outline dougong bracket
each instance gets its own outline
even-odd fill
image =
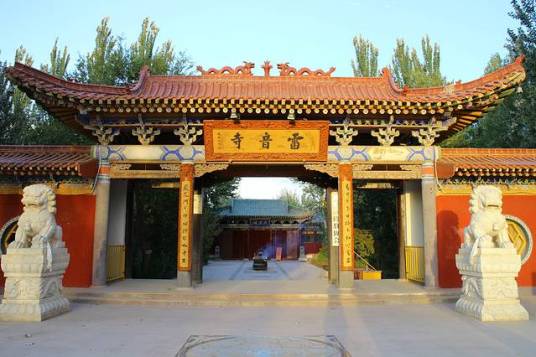
[[[377,138],[379,144],[383,146],[391,146],[393,143],[396,136],[397,138],[400,134],[399,130],[398,130],[394,128],[390,125],[389,125],[385,128],[380,128],[377,130],[370,131],[372,136]]]
[[[152,127],[148,127],[144,125],[142,125],[132,130],[132,134],[137,137],[139,142],[143,145],[148,145],[153,142],[156,136],[160,134],[160,129],[156,129]]]
[[[439,137],[439,132],[445,131],[458,120],[456,117],[450,117],[450,115],[445,115],[446,120],[442,122],[437,122],[435,117],[433,117],[431,123],[424,128],[417,130],[412,130],[412,136],[417,138],[419,143],[425,147],[432,146],[434,143],[436,138]]]
[[[179,123],[179,127],[172,132],[178,136],[182,144],[189,146],[191,146],[199,136],[203,134],[203,129],[197,127],[200,123],[193,124],[187,123],[189,122],[185,119]]]
[[[100,125],[96,126],[84,126],[85,129],[91,130],[92,134],[92,135],[96,137],[100,145],[108,145],[112,143],[115,136],[119,135],[120,132],[119,129],[115,129],[108,127],[104,127],[103,125]]]
[[[358,135],[358,130],[353,127],[349,120],[344,120],[342,126],[337,127],[336,130],[329,130],[330,135],[334,137],[337,143],[338,143],[342,146],[348,146],[351,144],[353,137]]]

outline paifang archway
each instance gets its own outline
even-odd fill
[[[93,283],[98,286],[106,282],[106,252],[109,215],[110,179],[153,178],[175,180],[179,185],[178,250],[177,265],[179,286],[191,286],[195,245],[194,228],[199,184],[213,173],[235,167],[261,165],[279,167],[299,165],[313,173],[312,178],[324,183],[336,203],[337,215],[331,215],[331,246],[339,255],[331,272],[337,271],[335,282],[342,288],[352,286],[354,265],[353,198],[354,180],[383,181],[393,180],[418,183],[410,185],[421,206],[422,232],[419,243],[423,249],[424,285],[437,286],[438,277],[435,209],[436,179],[441,174],[448,176],[449,167],[436,168],[442,152],[434,144],[477,120],[513,91],[526,76],[519,58],[514,63],[472,82],[451,84],[444,87],[415,89],[397,88],[387,68],[376,78],[350,78],[332,77],[332,70],[326,72],[282,66],[279,75],[272,76],[270,62],[263,64],[264,76],[253,76],[251,64],[234,68],[201,70],[201,76],[151,76],[147,68],[142,69],[138,82],[133,86],[117,87],[83,84],[65,81],[18,63],[6,71],[9,78],[50,113],[71,127],[97,138],[99,145],[93,149],[100,164],[96,192],[95,244],[93,264]]]

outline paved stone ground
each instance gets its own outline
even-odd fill
[[[355,305],[331,307],[278,307],[274,306],[256,307],[194,307],[135,305],[112,305],[74,304],[70,313],[39,323],[0,323],[0,356],[174,356],[191,335],[212,335],[267,336],[272,337],[334,335],[353,356],[536,356],[536,289],[524,288],[522,292],[522,302],[529,311],[532,320],[525,322],[497,323],[482,323],[456,313],[453,304],[415,304]],[[306,263],[294,262],[280,262],[273,265],[273,271],[262,278],[251,280],[250,263],[236,262],[212,262],[205,270],[205,283],[192,291],[201,293],[222,292],[266,293],[319,292],[338,294],[339,290],[328,284],[323,271]],[[357,293],[413,293],[425,290],[422,286],[399,280],[378,281],[357,281],[353,290]],[[113,291],[174,291],[174,281],[162,280],[127,280],[103,288]]]
[[[345,348],[356,356],[534,356],[536,349],[536,296],[522,298],[531,315],[531,320],[526,322],[492,323],[482,323],[456,313],[451,304],[405,305],[369,305],[327,308],[286,307],[242,308],[179,308],[121,305],[106,305],[74,304],[71,312],[41,323],[0,323],[0,356],[174,356],[190,335],[299,336],[322,335],[335,335]]]
[[[267,271],[255,271],[252,267],[252,261],[248,260],[240,261],[210,261],[203,269],[203,279],[206,284],[214,281],[237,280],[325,280],[327,277],[327,272],[311,264],[294,260],[284,261],[269,260]]]

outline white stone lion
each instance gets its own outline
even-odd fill
[[[511,248],[513,245],[508,236],[507,224],[506,219],[502,213],[502,192],[496,187],[489,185],[482,185],[474,188],[470,201],[470,211],[472,215],[470,223],[464,230],[464,246],[471,249],[471,258],[475,256],[479,247],[486,247]]]
[[[23,212],[18,221],[18,227],[15,236],[15,240],[10,243],[9,247],[18,248],[46,248],[50,252],[51,247],[57,247],[62,246],[62,229],[56,222],[55,216],[56,210],[56,198],[52,189],[46,185],[42,184],[35,184],[23,188],[23,197],[21,201],[23,204]]]

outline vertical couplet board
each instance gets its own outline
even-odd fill
[[[346,271],[354,271],[354,251],[353,218],[353,180],[352,164],[339,164],[339,220],[340,252],[341,270]]]
[[[193,208],[193,184],[194,168],[193,164],[181,164],[180,169],[180,183],[179,202],[178,251],[178,271],[191,271],[191,251]]]

